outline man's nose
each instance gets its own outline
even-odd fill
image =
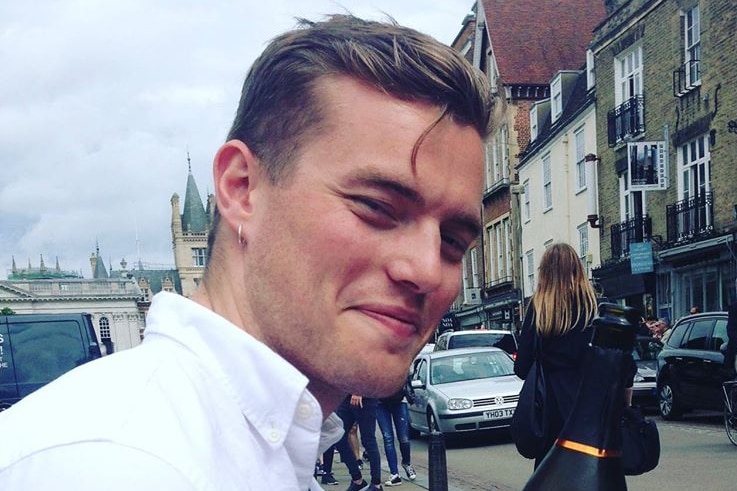
[[[415,293],[428,293],[433,291],[441,285],[443,273],[442,269],[443,263],[441,255],[441,240],[439,228],[425,225],[413,227],[411,231],[404,231],[395,247],[395,251],[388,265],[388,273],[393,281],[406,285]]]

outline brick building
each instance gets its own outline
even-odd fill
[[[597,89],[597,137],[599,144],[599,211],[602,224],[601,249],[603,264],[593,273],[607,298],[641,308],[643,312],[672,320],[683,315],[695,304],[704,311],[725,309],[734,298],[735,262],[734,234],[737,229],[737,107],[737,52],[734,48],[734,33],[737,29],[737,4],[723,0],[623,0],[607,2],[607,19],[595,28],[591,46]]]
[[[533,103],[550,97],[550,79],[560,70],[580,68],[584,63],[586,50],[593,27],[605,17],[604,3],[592,3],[588,0],[477,0],[452,45],[488,76],[495,94],[506,102],[506,112],[487,144],[485,189],[482,207],[484,230],[475,247],[470,250],[464,260],[463,290],[453,309],[461,327],[511,328],[518,326],[521,301],[521,257],[518,225],[512,192],[518,183],[515,173],[518,157],[530,141],[529,111]]]

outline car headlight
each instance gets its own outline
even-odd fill
[[[447,406],[449,410],[457,410],[468,409],[473,407],[473,403],[470,399],[454,398],[448,400]]]

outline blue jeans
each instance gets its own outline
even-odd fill
[[[335,411],[338,416],[343,420],[345,434],[336,445],[342,460],[348,469],[353,481],[362,479],[362,474],[347,438],[348,432],[354,423],[358,424],[361,442],[368,456],[371,476],[371,484],[381,485],[381,461],[375,434],[376,430],[376,410],[378,402],[376,399],[363,398],[363,407],[350,406],[350,396],[344,399]]]
[[[381,401],[377,407],[377,419],[382,435],[385,453],[391,475],[398,474],[397,458],[397,454],[395,446],[394,434],[395,428],[402,458],[402,464],[407,465],[411,464],[410,451],[409,426],[409,417],[407,404],[402,401],[395,403]]]

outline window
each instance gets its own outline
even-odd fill
[[[710,152],[708,140],[708,135],[704,134],[685,144],[680,147],[678,155],[678,159],[680,168],[680,174],[679,191],[680,199],[686,199],[698,196],[703,196],[706,192],[710,191]]]
[[[553,207],[552,198],[552,186],[551,165],[550,156],[549,154],[543,157],[542,165],[543,191],[543,211],[546,211]]]
[[[588,223],[586,222],[577,227],[578,235],[578,246],[579,256],[582,262],[583,267],[588,273],[589,269],[589,262],[588,258],[589,250],[588,227]]]
[[[551,112],[552,122],[555,122],[560,116],[562,112],[562,101],[561,78],[559,74],[551,84]]]
[[[698,85],[700,82],[700,15],[699,6],[697,5],[686,13],[684,21],[684,32],[685,62],[686,76],[690,86]]]
[[[511,257],[512,253],[510,249],[511,239],[511,231],[510,218],[506,217],[491,226],[488,231],[490,247],[490,257],[493,262],[491,265],[491,279],[495,282],[508,280],[511,276]]]
[[[575,188],[577,192],[586,188],[586,163],[584,159],[585,157],[585,140],[583,127],[574,133],[575,147],[576,170],[575,172],[576,184]]]
[[[523,183],[523,194],[522,217],[525,222],[529,221],[531,217],[530,199],[529,184],[528,180]]]
[[[479,288],[478,259],[478,251],[475,247],[470,250],[470,256],[472,276],[472,288]]]
[[[535,273],[534,254],[534,250],[530,250],[525,253],[526,271],[526,289],[528,293],[527,297],[531,296],[534,291],[535,287]]]
[[[507,145],[508,131],[506,125],[501,127],[494,137],[492,149],[492,161],[491,165],[492,169],[492,184],[502,181],[508,177],[508,169],[509,153]]]
[[[99,325],[100,335],[101,341],[109,340],[111,337],[110,324],[108,318],[103,316],[99,321]]]
[[[630,191],[628,183],[628,171],[624,171],[620,176],[620,211],[621,221],[624,222],[637,217],[642,217],[646,214],[645,207],[644,191]]]
[[[615,103],[619,105],[630,99],[643,93],[642,70],[642,46],[636,46],[623,54],[615,58]]]
[[[533,104],[530,110],[530,138],[531,142],[536,141],[538,134],[538,106],[535,104]]]
[[[200,267],[205,267],[207,252],[206,248],[193,248],[192,251],[193,262],[193,266]]]
[[[595,68],[594,55],[591,50],[587,50],[586,55],[586,62],[587,84],[587,90],[592,89],[595,85]]]
[[[687,349],[706,350],[707,348],[707,342],[711,334],[713,326],[713,320],[709,319],[704,319],[700,320],[697,320],[692,323],[692,326],[687,339],[683,347]]]

